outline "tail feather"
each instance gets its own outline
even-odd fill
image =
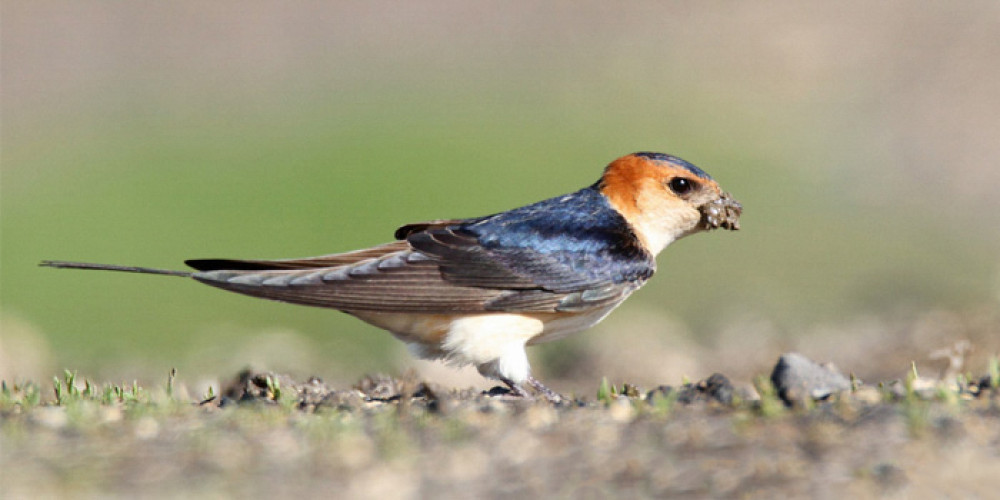
[[[186,271],[180,271],[140,267],[76,262],[43,260],[38,264],[44,267],[71,269],[82,269],[103,270],[125,272],[147,274],[166,275],[184,277],[190,277],[193,273]]]

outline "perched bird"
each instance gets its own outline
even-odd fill
[[[718,228],[738,230],[742,206],[701,169],[677,157],[659,153],[639,152],[622,157],[609,164],[598,182],[575,192],[485,217],[429,221],[401,226],[394,242],[351,252],[291,260],[187,259],[194,272],[44,260],[42,266],[110,270],[189,277],[217,288],[272,300],[337,309],[385,330],[405,342],[416,357],[476,365],[482,375],[502,381],[515,395],[528,396],[525,384],[554,401],[560,397],[531,376],[525,346],[555,340],[597,324],[656,272],[655,256],[673,241],[696,232]]]

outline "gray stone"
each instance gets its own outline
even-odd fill
[[[823,400],[835,393],[851,389],[851,382],[834,367],[821,365],[815,362],[801,354],[792,352],[782,355],[775,366],[771,376],[771,380],[778,392],[780,398],[788,405],[804,402],[808,397],[814,400]]]

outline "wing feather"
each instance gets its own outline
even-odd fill
[[[191,276],[210,285],[235,292],[273,300],[351,311],[409,312],[430,313],[508,311],[515,312],[556,311],[581,311],[619,302],[644,283],[656,266],[650,255],[642,250],[625,222],[608,207],[600,194],[589,189],[500,214],[476,219],[439,220],[406,225],[396,230],[397,241],[358,251],[302,259],[274,260],[201,259],[186,262],[198,271]]]

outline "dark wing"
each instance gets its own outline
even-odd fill
[[[394,235],[397,240],[404,240],[412,234],[433,229],[445,228],[449,226],[454,226],[463,224],[471,221],[471,219],[440,219],[436,220],[408,224],[400,227],[395,231]]]
[[[640,286],[652,274],[655,263],[649,255],[636,246],[634,235],[616,219],[613,227],[602,221],[601,206],[571,212],[587,214],[586,219],[577,216],[570,226],[553,217],[568,198],[562,196],[555,207],[542,206],[549,201],[481,219],[434,221],[403,226],[396,233],[399,241],[359,251],[305,259],[274,261],[200,260],[187,262],[199,272],[192,277],[213,286],[262,298],[349,311],[413,312],[434,313],[507,311],[516,312],[550,312],[583,310],[617,303]]]
[[[409,240],[392,243],[360,251],[317,258],[275,261],[203,260],[189,263],[200,271],[192,275],[195,279],[216,287],[261,298],[349,311],[418,312],[431,313],[511,311],[531,312],[589,309],[621,300],[639,285],[631,283],[615,284],[610,283],[557,292],[544,289],[522,270],[528,269],[550,279],[564,272],[557,263],[542,256],[521,255],[524,264],[520,272],[511,271],[484,249],[469,235],[445,228],[411,234]]]

